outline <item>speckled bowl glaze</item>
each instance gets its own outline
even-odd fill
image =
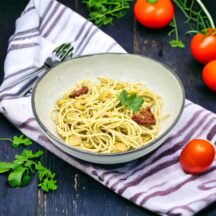
[[[59,148],[65,152],[73,156],[86,161],[103,164],[114,164],[126,162],[136,159],[145,155],[156,149],[163,143],[171,129],[175,126],[182,112],[185,98],[184,94],[184,90],[180,80],[175,73],[171,71],[168,67],[155,60],[141,56],[132,54],[121,54],[114,53],[110,54],[98,54],[79,57],[59,64],[42,75],[38,80],[33,90],[32,101],[33,112],[38,123],[48,138]],[[57,134],[54,123],[50,118],[50,113],[58,99],[63,96],[66,91],[82,79],[96,80],[100,76],[104,76],[112,79],[118,81],[139,82],[143,82],[147,87],[151,89],[163,98],[164,102],[162,113],[169,113],[170,117],[165,120],[161,123],[161,129],[159,134],[154,140],[143,146],[137,149],[122,153],[103,154],[99,153],[93,153],[75,148],[67,145],[59,135]]]

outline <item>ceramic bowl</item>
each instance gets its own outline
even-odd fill
[[[185,98],[184,94],[184,90],[180,80],[175,73],[171,71],[168,67],[155,60],[138,55],[128,54],[121,54],[113,53],[111,54],[98,54],[79,57],[59,64],[42,75],[38,80],[33,90],[32,101],[33,112],[38,123],[48,138],[59,148],[65,152],[73,156],[86,161],[103,164],[114,164],[126,162],[139,158],[149,153],[159,147],[164,141],[168,135],[169,131],[175,126],[182,112]],[[154,140],[143,146],[137,149],[122,153],[114,153],[108,154],[96,153],[92,153],[88,151],[78,149],[67,145],[61,137],[57,134],[54,123],[50,118],[50,113],[58,99],[62,97],[67,90],[83,79],[96,80],[100,75],[117,81],[142,82],[148,87],[163,98],[164,104],[162,113],[166,114],[169,113],[170,117],[161,122],[161,129],[158,135]]]

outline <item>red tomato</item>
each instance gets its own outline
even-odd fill
[[[192,38],[190,46],[191,52],[194,58],[198,61],[203,64],[205,64],[211,61],[216,59],[216,29],[210,29],[212,28],[207,29],[207,34],[198,33]]]
[[[180,163],[182,167],[187,173],[196,174],[200,173],[208,169],[215,157],[215,148],[209,141],[200,139],[196,139],[192,140],[188,143],[186,145],[183,149],[180,155]]]
[[[216,92],[216,60],[209,62],[204,68],[202,72],[202,77],[204,82],[208,88]]]
[[[134,14],[136,18],[143,26],[151,28],[161,28],[166,26],[171,21],[174,16],[174,8],[171,0],[137,0],[134,6]]]

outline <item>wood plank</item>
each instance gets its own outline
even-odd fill
[[[37,201],[36,193],[37,189],[37,178],[34,178],[30,185],[27,187],[19,189],[13,189],[9,187],[6,183],[6,176],[2,175],[0,177],[0,215],[4,216],[7,215],[17,215],[19,211],[23,212],[23,215],[29,215],[36,214],[36,210],[35,205]],[[28,1],[26,0],[14,1],[16,0],[2,0],[0,10],[0,26],[1,30],[0,51],[0,82],[3,77],[3,69],[4,61],[8,44],[8,38],[13,34],[15,25],[15,20],[20,14]],[[4,142],[0,141],[0,161],[10,161],[14,159],[15,154],[22,151],[23,149],[15,150],[10,147],[8,142]],[[0,114],[0,137],[11,137],[19,132]],[[33,149],[37,149],[38,147],[34,145]]]
[[[35,208],[37,201],[37,177],[34,177],[32,181],[28,187],[19,188],[15,189],[9,187],[6,183],[7,179],[5,175],[1,175],[0,178],[0,215],[4,216],[7,215],[16,215],[19,211],[23,212],[23,215],[29,215],[36,214],[36,208]],[[0,161],[13,161],[15,154],[20,153],[23,149],[24,148],[19,148],[18,150],[10,148],[10,143],[6,141],[0,141]],[[1,114],[0,117],[0,137],[11,137],[19,133],[16,128],[14,128]],[[29,149],[31,149],[35,151],[39,148],[36,144]]]

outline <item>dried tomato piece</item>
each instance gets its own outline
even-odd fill
[[[80,89],[76,90],[68,96],[70,97],[68,98],[75,98],[81,96],[79,95],[87,94],[89,90],[87,86],[82,86]]]
[[[145,126],[151,125],[155,125],[156,124],[156,120],[155,117],[151,111],[152,110],[148,107],[149,108],[144,109],[139,112],[134,114],[132,117],[132,118],[137,124]]]

